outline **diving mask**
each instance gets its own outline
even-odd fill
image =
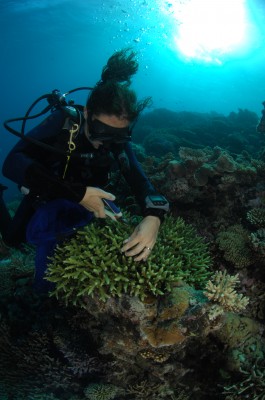
[[[131,140],[131,136],[132,132],[130,127],[118,128],[113,127],[102,122],[97,119],[89,119],[88,123],[89,131],[89,136],[90,140],[94,141],[98,141],[112,143],[125,143]]]

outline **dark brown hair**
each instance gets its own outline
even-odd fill
[[[136,53],[130,49],[124,49],[114,53],[109,59],[106,65],[102,70],[101,79],[96,85],[88,98],[86,106],[89,112],[94,114],[98,114],[102,113],[110,115],[115,115],[119,117],[123,116],[131,122],[135,120],[144,108],[151,104],[151,98],[149,97],[138,102],[135,92],[130,87],[131,82],[130,78],[138,71],[138,63],[136,60]]]

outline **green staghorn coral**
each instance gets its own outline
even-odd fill
[[[138,296],[142,301],[149,292],[155,295],[162,295],[172,290],[172,283],[181,280],[202,287],[209,277],[208,267],[212,264],[208,249],[202,238],[197,235],[193,227],[186,224],[182,218],[175,219],[171,216],[167,216],[161,228],[159,237],[151,255],[146,262],[136,262],[130,257],[123,255],[120,250],[124,239],[131,234],[132,226],[107,220],[103,225],[97,221],[77,232],[76,236],[61,246],[57,248],[54,256],[48,268],[48,280],[56,284],[56,288],[52,294],[62,298],[68,303],[82,305],[84,296],[96,295],[104,301],[111,297],[120,296],[125,293],[134,296]]]

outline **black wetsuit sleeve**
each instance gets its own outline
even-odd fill
[[[145,200],[147,196],[152,195],[158,194],[158,193],[153,186],[145,174],[134,153],[129,142],[125,146],[125,151],[128,158],[129,164],[129,168],[124,170],[123,174],[127,182],[131,188],[141,208],[143,216],[147,216],[150,215],[159,217],[162,222],[166,213],[164,210],[151,208],[146,208]]]
[[[20,140],[9,153],[4,162],[2,171],[4,176],[18,184],[20,186],[24,186],[28,188],[34,193],[45,196],[50,199],[63,198],[70,200],[80,202],[85,193],[86,187],[80,184],[71,184],[53,175],[50,170],[46,167],[44,161],[48,154],[47,150],[38,145],[27,140]],[[65,116],[63,112],[59,110],[53,113],[40,124],[31,130],[26,137],[32,138],[46,144],[52,145],[63,126],[65,120]]]
[[[77,202],[80,202],[84,196],[86,191],[86,186],[79,184],[69,183],[51,175],[46,169],[37,163],[32,163],[28,168],[25,174],[25,178],[26,186],[30,188],[37,194],[46,198],[46,197],[50,200],[61,198]]]

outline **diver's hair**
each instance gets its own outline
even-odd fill
[[[101,79],[96,85],[92,91],[87,101],[86,105],[89,112],[93,114],[98,114],[103,113],[109,115],[115,115],[119,117],[123,116],[131,122],[137,118],[144,108],[151,104],[151,98],[149,97],[141,101],[137,101],[137,97],[134,91],[129,88],[131,81],[131,77],[138,71],[138,63],[136,59],[136,53],[129,48],[128,48],[115,52],[109,59],[106,65],[102,70]]]

